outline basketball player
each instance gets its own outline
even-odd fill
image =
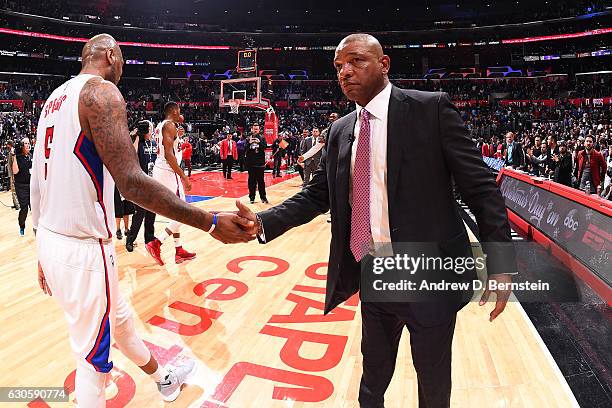
[[[182,384],[195,365],[192,361],[174,368],[161,367],[136,333],[131,310],[119,292],[116,258],[111,231],[115,182],[125,198],[149,210],[209,232],[222,242],[246,242],[252,238],[239,228],[247,223],[236,215],[222,214],[213,215],[186,203],[142,171],[129,136],[125,102],[117,87],[124,63],[121,51],[113,37],[102,33],[90,39],[83,48],[81,73],[54,90],[47,100],[39,118],[31,181],[31,203],[34,227],[37,232],[39,286],[46,294],[54,296],[64,311],[69,328],[70,344],[77,361],[75,388],[77,403],[83,407],[105,407],[105,375],[112,369],[111,344],[113,338],[120,351],[136,364],[156,382],[164,400],[172,401],[177,398]]]
[[[155,135],[158,148],[158,153],[153,172],[153,178],[165,186],[185,202],[185,195],[184,188],[191,191],[191,182],[181,168],[179,162],[182,156],[179,151],[180,142],[179,131],[177,123],[182,121],[179,104],[173,102],[167,102],[164,107],[164,120],[159,123],[155,131]],[[146,249],[159,265],[164,265],[161,255],[161,245],[171,234],[174,238],[175,248],[175,263],[179,264],[187,260],[195,259],[196,254],[189,252],[182,248],[180,238],[180,223],[172,220],[159,237],[146,244]]]

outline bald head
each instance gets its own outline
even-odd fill
[[[110,34],[98,34],[87,41],[82,50],[82,73],[89,73],[101,76],[106,80],[110,81],[117,84],[122,74],[123,60],[122,52],[115,39]]]
[[[341,40],[339,44],[336,49],[336,53],[337,53],[348,45],[352,43],[359,43],[371,52],[374,56],[379,57],[383,57],[383,49],[379,41],[373,36],[369,34],[361,33],[354,33],[356,34],[351,34]]]
[[[389,84],[388,75],[390,67],[390,56],[384,55],[382,46],[376,38],[369,34],[357,33],[345,37],[338,45],[335,52],[334,65],[342,91],[349,100],[357,102],[360,106],[364,106]]]

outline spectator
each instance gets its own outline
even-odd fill
[[[157,146],[156,141],[152,137],[152,133],[154,128],[152,123],[146,120],[139,122],[134,143],[138,155],[139,161],[142,171],[152,177],[153,168],[157,155]],[[134,203],[134,214],[130,228],[126,235],[126,251],[132,252],[143,221],[145,226],[144,235],[145,245],[155,239],[154,230],[154,225],[156,214],[139,206]]]
[[[251,127],[251,133],[248,138],[249,144],[246,153],[245,161],[248,169],[248,178],[249,196],[251,204],[255,202],[255,197],[256,189],[258,189],[260,198],[263,204],[269,204],[266,195],[265,183],[264,179],[265,159],[265,150],[267,146],[265,139],[260,133],[260,125],[254,122]]]
[[[565,141],[561,141],[559,144],[559,154],[554,154],[552,159],[556,164],[554,171],[554,181],[572,188],[572,161],[571,156],[567,150],[567,145]]]
[[[188,173],[187,177],[191,177],[192,167],[191,159],[192,157],[192,146],[190,142],[188,137],[186,137],[181,145],[182,155],[182,159],[186,169],[187,169]]]
[[[515,133],[509,131],[506,135],[506,142],[503,146],[502,151],[502,155],[505,161],[506,165],[516,169],[521,169],[525,162],[524,158],[524,154],[520,143],[515,142]]]
[[[278,133],[277,137],[272,145],[273,163],[274,161],[273,170],[273,177],[280,177],[280,170],[282,159],[285,155],[285,149],[281,146],[286,146],[287,142],[283,138],[281,133]]]
[[[245,156],[247,145],[247,143],[244,137],[245,136],[241,134],[237,143],[238,160],[239,164],[239,172],[243,172],[246,166],[245,165]]]
[[[532,164],[533,172],[536,176],[546,177],[547,173],[546,168],[547,170],[546,164],[548,159],[547,152],[547,145],[543,142],[540,147],[540,151],[536,151],[534,155],[529,149],[528,156]]]
[[[578,154],[578,163],[576,167],[576,175],[579,185],[579,189],[589,193],[590,194],[600,194],[602,189],[602,184],[604,180],[606,172],[606,163],[601,153],[595,150],[593,146],[593,140],[592,136],[587,136],[585,139],[585,149]]]
[[[16,143],[14,149],[14,159],[12,165],[12,169],[13,173],[15,190],[19,203],[20,208],[18,217],[19,231],[20,236],[24,236],[25,232],[25,223],[30,205],[30,177],[32,165],[31,150],[30,142],[28,138],[23,138],[20,142]]]
[[[237,144],[232,138],[232,134],[228,132],[226,139],[222,140],[220,144],[220,152],[221,158],[223,165],[223,172],[224,178],[228,179],[232,179],[231,173],[233,164],[234,161],[238,159],[238,155]]]
[[[304,174],[303,185],[303,189],[309,183],[311,176],[317,168],[318,164],[316,157],[312,157],[303,161]],[[302,134],[303,138],[300,145],[300,149],[301,155],[307,152],[315,145],[316,141],[310,134],[309,130],[306,128],[304,128]]]
[[[115,185],[114,200],[115,213],[116,227],[116,237],[119,241],[123,239],[123,234],[120,227],[122,218],[124,223],[124,231],[127,238],[129,227],[129,216],[135,212],[133,203],[125,199],[120,193],[117,187]]]

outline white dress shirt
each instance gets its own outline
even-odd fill
[[[370,173],[371,177],[370,184],[370,219],[372,238],[373,243],[391,243],[388,210],[387,175],[387,136],[388,110],[392,87],[390,83],[364,107],[370,114]],[[357,118],[354,130],[355,139],[352,146],[349,188],[349,202],[352,206],[352,183],[355,159],[360,129],[360,115],[362,107],[356,104]],[[391,256],[389,246],[371,246],[378,256]],[[258,236],[265,243],[265,231],[262,224],[262,233]]]
[[[358,143],[360,130],[361,110],[365,108],[370,114],[370,222],[373,243],[391,243],[389,223],[387,181],[387,149],[388,111],[392,87],[390,83],[364,107],[356,103],[357,119],[354,130],[355,139],[352,146],[351,161],[351,170],[349,196],[349,201],[352,205],[352,184],[356,152]]]

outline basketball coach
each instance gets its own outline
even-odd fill
[[[516,264],[504,202],[493,176],[470,138],[457,110],[447,94],[399,89],[389,83],[390,60],[375,37],[365,34],[352,34],[343,39],[336,48],[334,64],[342,91],[356,106],[356,110],[334,122],[329,131],[327,147],[315,176],[303,190],[279,205],[255,215],[244,205],[237,203],[240,215],[256,221],[256,232],[261,242],[269,242],[292,228],[308,222],[331,209],[332,229],[326,291],[325,314],[357,292],[360,286],[360,261],[369,253],[373,243],[434,242],[441,246],[459,248],[459,252],[472,253],[469,239],[453,198],[451,175],[455,181],[464,200],[476,217],[483,249],[487,256],[488,279],[510,284],[512,274],[516,273]],[[449,407],[451,391],[451,348],[457,312],[468,302],[369,302],[361,296],[363,372],[359,392],[360,407],[384,407],[384,395],[393,375],[401,335],[404,325],[409,330],[413,362],[417,373],[419,407]],[[496,305],[489,318],[493,321],[504,309],[511,292],[497,290]],[[479,304],[484,305],[490,293],[486,290]]]

